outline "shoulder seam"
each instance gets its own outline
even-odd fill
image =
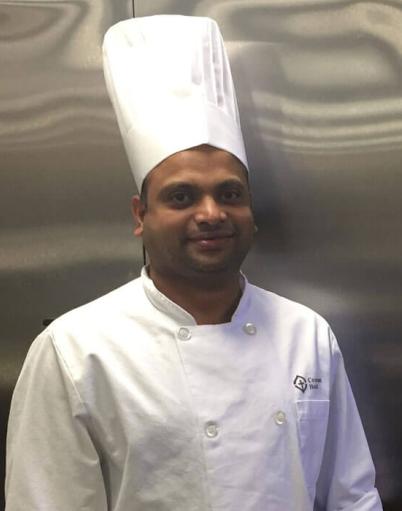
[[[90,415],[85,403],[80,394],[75,384],[72,374],[68,365],[62,353],[57,344],[56,340],[52,331],[50,329],[49,335],[57,357],[58,357],[64,369],[73,389],[79,403],[83,410],[85,410],[87,416],[90,417]]]

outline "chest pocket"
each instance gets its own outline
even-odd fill
[[[311,497],[314,498],[315,488],[321,465],[326,436],[329,408],[329,400],[300,400],[296,401],[297,423],[300,449],[305,478]]]

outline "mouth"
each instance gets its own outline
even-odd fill
[[[234,233],[230,231],[218,231],[216,232],[203,232],[197,233],[188,237],[188,241],[194,244],[198,247],[205,250],[218,250],[225,247],[234,238]]]
[[[188,239],[191,241],[215,240],[230,238],[234,237],[234,233],[231,231],[213,231],[209,232],[200,232],[189,236]]]

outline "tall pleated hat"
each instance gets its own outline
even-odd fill
[[[157,165],[172,154],[203,144],[207,144],[232,153],[248,168],[246,154],[240,124],[237,102],[229,62],[220,31],[216,22],[210,18],[173,15],[160,15],[131,19],[120,22],[109,28],[105,35],[103,46],[105,80],[116,115],[135,181],[139,191],[148,173]]]

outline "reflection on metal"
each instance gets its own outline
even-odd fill
[[[128,261],[136,257],[142,245],[137,239],[131,236],[131,230],[125,223],[102,223],[96,224],[95,222],[84,226],[77,224],[69,225],[63,224],[62,229],[58,225],[42,227],[12,230],[3,232],[0,236],[0,244],[2,248],[2,253],[0,261],[0,273],[36,272],[45,266],[49,272],[65,267],[89,264],[94,260],[112,263],[118,257],[123,260]],[[29,246],[29,257],[26,251]]]
[[[62,1],[42,2],[15,2],[0,3],[0,52],[3,70],[0,101],[0,117],[2,121],[0,132],[0,149],[8,152],[24,150],[30,147],[37,149],[64,145],[73,146],[85,137],[87,144],[106,144],[110,139],[110,127],[114,120],[105,97],[101,71],[100,44],[112,14],[106,3],[99,2],[90,7],[87,2],[66,2]]]
[[[397,2],[355,2],[319,0],[158,0],[70,1],[0,0],[0,274],[2,292],[0,354],[1,429],[4,436],[7,401],[29,343],[42,327],[43,318],[51,318],[135,276],[141,265],[141,245],[132,239],[129,200],[134,188],[102,76],[100,46],[104,32],[113,22],[132,16],[134,6],[136,16],[164,13],[209,15],[220,23],[229,51],[252,174],[254,203],[259,231],[255,246],[244,268],[252,281],[316,308],[332,323],[341,344],[378,471],[378,483],[385,510],[402,509],[402,443],[401,428],[402,347],[399,334],[402,328],[402,237],[401,233],[402,87],[402,5]]]
[[[399,147],[402,139],[402,115],[400,61],[402,46],[402,37],[399,28],[402,18],[402,11],[393,7],[360,3],[356,5],[341,3],[314,3],[304,7],[298,2],[285,2],[245,3],[219,2],[209,9],[208,14],[227,24],[229,38],[233,37],[240,49],[242,64],[248,72],[238,76],[249,86],[246,90],[252,91],[251,105],[255,108],[260,135],[267,143],[279,143],[288,151],[311,151],[330,154],[361,149],[372,151],[390,147]],[[265,62],[265,66],[255,67],[254,62]]]
[[[0,459],[4,460],[5,434],[9,398],[29,344],[42,328],[42,319],[53,317],[106,291],[134,275],[142,262],[135,256],[141,252],[132,241],[128,199],[134,190],[114,117],[103,82],[100,44],[108,25],[132,15],[132,0],[94,1],[70,1],[0,0],[0,255],[1,307],[0,368]],[[3,494],[0,490],[0,509],[4,509]],[[4,481],[4,467],[1,463],[0,480]]]

